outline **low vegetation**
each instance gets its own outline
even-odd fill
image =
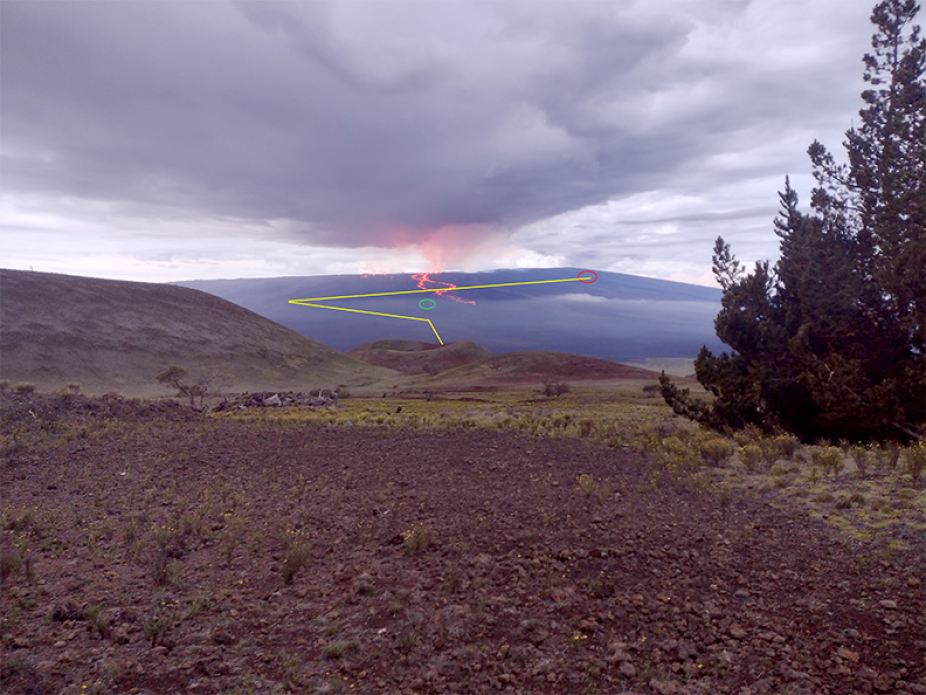
[[[217,389],[216,380],[218,376],[214,372],[208,375],[204,374],[194,379],[190,379],[186,369],[178,365],[171,365],[161,372],[156,378],[159,383],[174,390],[178,396],[188,398],[190,406],[203,410],[205,406],[206,399],[214,395]]]
[[[554,409],[516,392],[492,394],[475,401],[468,398],[438,402],[415,399],[390,400],[385,408],[382,399],[350,399],[339,410],[269,409],[214,416],[248,422],[276,422],[297,428],[308,422],[341,428],[408,428],[426,431],[489,430],[556,439],[580,439],[608,449],[633,450],[645,455],[652,463],[650,486],[669,485],[685,489],[725,508],[736,494],[772,492],[776,505],[797,505],[810,517],[824,520],[849,539],[889,538],[901,528],[906,533],[921,533],[926,530],[924,476],[926,449],[922,443],[904,446],[895,443],[802,445],[794,435],[767,436],[757,428],[748,428],[730,438],[669,415],[665,406],[626,391],[619,398],[593,391],[580,391],[559,399]],[[576,488],[589,496],[601,496],[601,482],[584,473],[576,478]]]
[[[347,399],[337,409],[267,408],[205,415],[184,406],[62,395],[3,393],[4,500],[0,514],[3,639],[0,685],[13,683],[16,658],[46,692],[116,692],[190,688],[196,681],[209,692],[379,692],[429,687],[450,692],[474,682],[519,683],[524,692],[662,692],[689,686],[722,693],[782,677],[762,654],[773,653],[839,694],[845,681],[830,674],[823,640],[828,631],[859,630],[856,618],[827,618],[794,603],[778,604],[774,591],[846,603],[873,614],[864,635],[880,644],[890,636],[898,647],[874,652],[853,641],[845,648],[864,655],[842,663],[871,687],[902,658],[908,665],[902,684],[924,676],[913,635],[920,613],[924,519],[923,450],[922,446],[801,445],[795,438],[748,430],[728,439],[678,417],[640,387],[618,393],[573,389],[551,402],[526,391],[425,400]],[[758,639],[730,637],[759,610],[754,630],[819,636],[798,655]],[[742,662],[731,662],[707,645],[738,639]],[[696,615],[722,605],[729,616],[700,623]],[[745,613],[733,592],[760,598]],[[704,655],[689,663],[685,639]],[[680,630],[675,609],[690,617]],[[802,564],[810,551],[817,570]]]

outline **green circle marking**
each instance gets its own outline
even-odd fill
[[[419,307],[424,310],[430,310],[436,307],[436,301],[429,299],[422,299],[419,303]],[[430,303],[432,306],[425,306],[425,303]]]

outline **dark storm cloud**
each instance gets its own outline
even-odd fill
[[[19,195],[80,198],[112,204],[127,216],[235,218],[251,222],[284,220],[267,233],[312,244],[355,246],[421,241],[439,227],[469,225],[502,230],[635,192],[682,186],[702,158],[755,145],[757,138],[781,136],[795,119],[810,127],[821,104],[844,98],[847,90],[825,93],[826,69],[804,75],[801,65],[821,62],[813,56],[752,56],[748,46],[702,44],[688,55],[696,29],[733,23],[756,4],[747,2],[409,3],[28,2],[1,2],[3,188]],[[796,29],[771,14],[768,31],[785,36]],[[734,181],[740,171],[713,173],[713,183]],[[844,43],[832,38],[816,50],[845,50]],[[754,173],[776,164],[756,162]]]

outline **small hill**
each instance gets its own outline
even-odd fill
[[[461,390],[512,387],[553,382],[599,382],[636,380],[655,381],[659,376],[657,372],[592,357],[552,351],[523,351],[498,355],[446,371],[433,377],[417,377],[413,383],[417,390],[424,388],[431,390]]]
[[[349,351],[348,355],[370,364],[395,370],[408,374],[435,374],[442,371],[492,357],[494,353],[470,341],[463,341],[446,344],[431,343],[403,340],[383,340],[369,343]]]
[[[232,303],[201,291],[173,285],[117,281],[15,270],[0,270],[0,377],[10,381],[31,381],[41,390],[57,389],[71,382],[81,383],[84,392],[99,393],[115,389],[125,395],[154,396],[170,393],[154,379],[169,364],[184,366],[191,377],[215,374],[224,391],[271,389],[301,390],[363,385],[397,375],[393,372],[354,359]]]

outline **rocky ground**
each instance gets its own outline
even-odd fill
[[[0,691],[7,693],[552,693],[765,694],[926,693],[926,646],[923,544],[906,542],[875,554],[797,508],[779,505],[773,490],[738,495],[727,503],[668,484],[653,486],[646,457],[631,450],[609,450],[573,440],[549,440],[482,431],[432,432],[239,422],[133,404],[67,411],[6,397],[3,422],[2,513]]]

